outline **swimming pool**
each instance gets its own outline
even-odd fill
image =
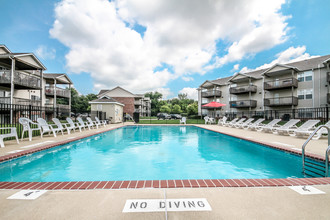
[[[243,179],[303,177],[300,157],[289,153],[270,148],[251,142],[193,126],[127,126],[100,134],[12,160],[0,163],[0,181],[50,182],[55,181],[107,181],[111,180],[186,179]]]

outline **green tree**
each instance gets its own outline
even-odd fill
[[[187,99],[187,96],[189,96],[185,93],[179,93],[178,96],[179,100]]]
[[[192,103],[194,104],[189,104],[187,107],[187,114],[190,115],[197,115],[198,113],[198,106],[197,102]]]
[[[173,104],[172,111],[171,112],[175,114],[179,114],[182,113],[180,105],[176,104],[174,106]]]
[[[149,92],[145,94],[145,97],[149,97],[151,101],[151,115],[155,116],[156,115],[160,112],[160,108],[162,105],[160,103],[161,99],[163,95],[160,93],[156,91],[157,92]]]
[[[169,105],[164,105],[160,107],[160,112],[166,113],[170,114],[168,113],[171,113],[171,109]]]

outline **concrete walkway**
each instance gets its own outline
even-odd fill
[[[157,189],[148,188],[144,189],[92,190],[68,191],[49,191],[35,200],[8,200],[7,198],[19,190],[0,190],[0,219],[115,219],[244,219],[330,219],[329,205],[330,197],[330,185],[318,185],[313,186],[326,194],[312,195],[302,195],[287,187],[263,187],[225,188],[205,188]],[[122,213],[124,206],[127,199],[165,199],[197,198],[206,198],[213,211],[166,212]],[[305,139],[275,135],[224,127],[220,127],[216,125],[198,125],[201,127],[247,138],[279,145],[289,148],[300,148]],[[70,135],[60,135],[56,138],[47,136],[41,140],[40,138],[34,138],[32,142],[25,140],[18,145],[13,141],[5,141],[6,148],[0,148],[0,155],[6,155],[11,151],[29,149],[43,145],[33,146],[41,141],[48,145],[52,141],[61,141],[73,137],[83,136],[123,125],[118,124],[95,130],[80,132]],[[327,146],[327,139],[312,141],[307,151],[324,157],[324,150]]]

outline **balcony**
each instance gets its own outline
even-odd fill
[[[257,91],[257,86],[253,85],[246,85],[248,86],[233,87],[229,89],[230,94],[242,94],[251,92],[252,93],[256,93]]]
[[[201,96],[206,98],[207,97],[212,97],[216,96],[217,97],[221,97],[222,93],[220,90],[215,90],[211,91],[207,91],[201,92]]]
[[[297,88],[298,86],[298,80],[295,78],[288,78],[284,79],[281,79],[272,81],[264,82],[264,90],[272,90],[285,89],[293,87]]]
[[[231,101],[229,102],[230,106],[230,108],[250,108],[248,107],[255,108],[257,105],[257,101],[255,100],[239,100],[237,101]]]
[[[34,100],[18,98],[13,98],[13,104],[20,105],[25,105],[40,106],[41,103],[40,100]],[[0,97],[0,103],[5,104],[10,104],[10,97]]]
[[[142,105],[140,100],[135,100],[134,103],[134,105]]]
[[[54,88],[53,86],[46,86],[45,89],[45,94],[46,96],[50,96],[54,97],[55,93],[56,90],[56,96],[59,97],[69,98],[71,94],[70,95],[70,90],[66,89],[58,88],[59,87]]]
[[[41,83],[40,78],[39,78],[35,76],[29,76],[28,74],[18,71],[14,71],[14,79],[13,81],[15,85],[15,89],[31,89],[40,90],[41,88]],[[9,88],[11,87],[11,71],[9,70],[1,70],[0,73],[0,86],[1,86]]]
[[[271,98],[264,99],[264,106],[274,107],[279,106],[293,106],[291,105],[297,106],[298,104],[298,98],[293,96],[288,96],[290,97]]]

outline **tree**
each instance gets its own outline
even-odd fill
[[[171,109],[169,105],[164,105],[160,107],[160,112],[169,113],[167,114],[171,113]]]
[[[180,105],[176,104],[174,106],[173,104],[172,111],[171,112],[175,114],[179,114],[182,113]]]
[[[151,101],[151,115],[155,116],[156,115],[160,112],[160,107],[165,104],[161,104],[160,102],[164,102],[161,99],[163,95],[160,93],[156,91],[154,92],[149,92],[145,94],[145,97],[149,97]]]
[[[179,100],[187,99],[187,96],[189,96],[185,93],[179,93],[178,96]]]
[[[190,115],[197,115],[198,113],[198,106],[197,102],[192,103],[194,104],[189,104],[187,107],[187,114]]]

